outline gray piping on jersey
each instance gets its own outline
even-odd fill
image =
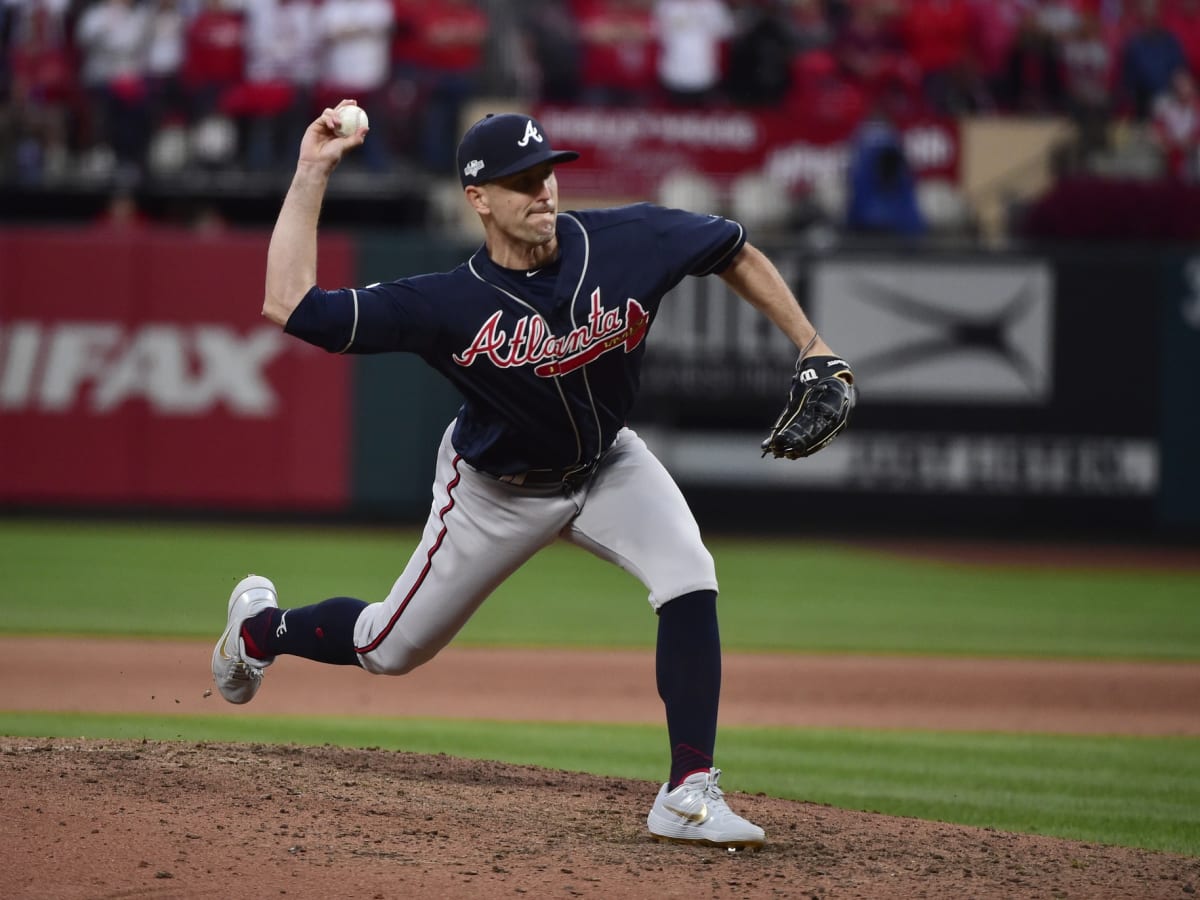
[[[540,319],[548,334],[554,334],[549,324],[536,308],[523,299],[484,278],[474,267],[474,254],[466,263],[474,277],[508,297],[521,306],[529,310],[531,314]],[[572,429],[577,444],[577,462],[581,462],[582,456],[582,437],[562,387],[560,375],[553,375],[555,386],[559,394]]]
[[[573,331],[579,327],[575,317],[576,301],[585,279],[590,260],[590,239],[586,229],[580,221],[573,216],[562,212],[560,216],[574,222],[579,229],[584,241],[584,259],[580,277],[571,299],[570,312]],[[603,440],[603,431],[593,394],[591,390],[586,365],[582,369],[583,378],[596,426],[596,433],[598,441]],[[595,459],[599,459],[602,448],[598,446]],[[582,445],[578,457],[578,462],[582,464]]]
[[[732,252],[732,246],[731,251],[724,254],[720,257],[706,270],[697,274],[697,277],[702,277],[711,274],[724,261],[729,258],[730,252]],[[743,226],[738,221],[726,219],[739,227],[738,234],[732,245],[734,248],[740,243],[744,230]]]
[[[353,345],[356,335],[359,316],[359,305],[358,301],[357,290],[351,289],[354,307],[354,317],[350,337],[348,342],[341,350],[337,351],[340,355],[346,353]]]

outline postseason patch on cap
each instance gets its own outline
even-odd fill
[[[540,123],[532,117],[515,113],[489,114],[478,121],[466,132],[458,148],[457,159],[462,185],[481,184],[523,171],[546,162],[568,162],[579,158],[576,151],[553,149]]]

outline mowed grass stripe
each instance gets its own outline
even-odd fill
[[[855,547],[815,542],[718,538],[709,540],[722,582],[721,629],[727,650],[1174,660],[1200,660],[1200,572],[1008,568],[902,559]],[[14,520],[0,521],[0,629],[8,633],[59,633],[211,638],[220,630],[229,589],[248,571],[274,578],[284,606],[302,605],[341,594],[381,600],[404,565],[418,536],[413,530]],[[456,639],[464,645],[650,647],[655,640],[656,622],[641,585],[630,576],[574,547],[562,544],[548,548],[498,590]]]

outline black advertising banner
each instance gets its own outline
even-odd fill
[[[1162,490],[1159,510],[1161,520],[1169,527],[1200,527],[1200,379],[1200,255],[1175,261],[1170,269],[1162,304],[1162,396],[1164,410],[1162,420]]]
[[[1156,386],[1162,255],[1082,252],[1050,255],[836,254],[812,259],[785,248],[767,248],[823,335],[855,368],[862,397],[850,429],[826,450],[802,462],[761,459],[756,449],[783,401],[796,353],[795,348],[747,304],[734,297],[719,279],[688,279],[666,301],[651,336],[635,425],[692,496],[719,495],[726,504],[755,489],[833,493],[862,513],[878,513],[897,496],[921,499],[917,512],[926,519],[1114,523],[1135,527],[1151,523],[1160,483],[1159,423],[1162,410]]]

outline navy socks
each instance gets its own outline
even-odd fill
[[[241,634],[247,653],[254,658],[268,659],[280,654],[295,655],[325,663],[340,665],[359,665],[354,643],[354,627],[359,614],[367,604],[363,601],[348,597],[336,597],[311,606],[288,609],[267,609],[243,623]]]
[[[697,591],[672,599],[659,610],[656,663],[658,693],[664,702],[672,757],[669,788],[673,789],[690,774],[712,768],[715,745],[721,678],[721,654],[715,591]]]
[[[690,774],[713,767],[721,678],[721,654],[715,591],[698,591],[672,599],[659,610],[656,662],[656,680],[659,694],[664,704],[672,757],[669,785],[672,789]],[[353,598],[339,596],[311,606],[283,610],[270,608],[247,620],[241,629],[246,651],[252,658],[267,659],[282,654],[295,655],[330,664],[358,665],[354,642],[354,625],[366,602]]]

